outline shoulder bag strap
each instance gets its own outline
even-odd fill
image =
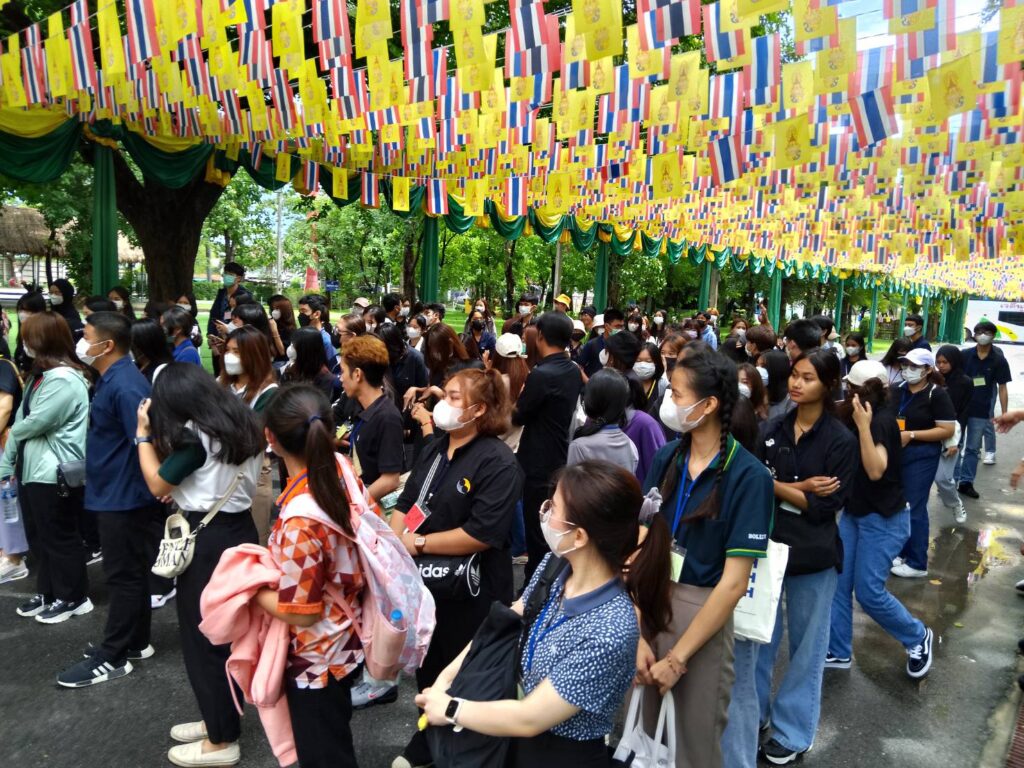
[[[430,469],[418,495],[416,503],[421,508],[432,485],[436,473],[442,459],[440,450],[435,457]]]
[[[234,493],[244,476],[244,470],[240,470],[233,479],[227,491],[215,504],[209,512],[205,515],[196,528],[192,535],[197,533],[205,527],[217,514],[227,502]]]

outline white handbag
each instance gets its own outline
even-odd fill
[[[166,518],[164,535],[160,543],[157,558],[151,570],[155,575],[165,578],[174,578],[182,574],[191,563],[194,553],[196,536],[216,515],[233,494],[244,476],[244,471],[239,471],[226,492],[203,518],[194,531],[190,530],[189,524],[185,516],[180,513],[174,513]]]
[[[675,766],[676,743],[674,701],[671,692],[662,697],[660,710],[654,737],[645,732],[642,720],[642,702],[645,686],[635,686],[632,692],[625,722],[624,733],[613,754],[613,765],[631,766],[629,768],[671,768]]]
[[[789,546],[769,539],[766,557],[753,560],[747,592],[742,596],[734,611],[734,634],[739,638],[759,643],[770,643],[773,634],[789,552]]]

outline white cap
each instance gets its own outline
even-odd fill
[[[584,324],[579,320],[573,320],[573,331],[586,331]]]
[[[596,328],[604,326],[604,313],[595,316],[593,322],[592,327]]]
[[[513,333],[506,333],[499,336],[496,341],[495,350],[499,356],[509,358],[522,357],[522,341],[521,337]]]
[[[364,297],[357,297],[353,302],[353,306],[357,306],[363,309],[367,308],[370,304],[369,300]]]
[[[888,374],[884,365],[881,362],[867,359],[859,361],[852,366],[849,373],[843,380],[855,386],[861,386],[871,379],[876,379],[883,384],[888,384]]]
[[[935,363],[934,355],[930,350],[923,348],[914,348],[909,351],[898,359],[902,361],[905,360],[914,365],[934,367]]]

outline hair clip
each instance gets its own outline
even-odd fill
[[[315,421],[323,421],[322,417],[318,414],[312,414],[307,420],[307,426],[309,426]]]
[[[662,498],[658,488],[654,487],[649,490],[643,500],[639,514],[639,522],[647,527],[658,513],[662,504]]]

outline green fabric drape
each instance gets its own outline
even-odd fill
[[[771,279],[768,306],[768,313],[769,321],[774,329],[780,330],[782,294],[782,271],[775,268],[771,275]]]
[[[511,221],[503,221],[498,214],[496,206],[491,200],[486,200],[484,206],[485,214],[489,219],[492,227],[496,233],[506,240],[515,240],[522,236],[527,222],[527,216],[517,216]]]
[[[698,310],[702,311],[708,308],[710,297],[710,292],[714,266],[710,259],[706,259],[703,265],[698,302]]]
[[[927,333],[931,296],[927,295],[923,298],[921,315],[923,323],[923,334],[927,339]]]
[[[81,128],[79,123],[69,120],[50,133],[36,138],[23,138],[0,131],[0,173],[18,181],[36,183],[45,183],[53,181],[60,177],[71,163],[73,154],[78,144]]]
[[[453,198],[449,197],[448,204],[448,213],[443,216],[446,226],[450,231],[460,234],[467,232],[475,223],[476,217],[465,214],[463,206]],[[419,187],[421,200],[426,187]],[[412,199],[412,191],[409,198]]]
[[[420,297],[424,303],[430,303],[438,301],[439,287],[439,221],[437,217],[425,216],[424,221],[424,234],[421,258]]]
[[[908,313],[909,293],[909,289],[905,288],[902,293],[900,321],[899,324],[898,333],[902,333],[902,329],[906,324],[906,318]]]
[[[609,264],[610,245],[602,240],[599,244],[595,268],[594,305],[601,314],[607,306],[608,300]],[[594,229],[596,232],[596,225]]]
[[[946,332],[948,320],[949,308],[949,303],[948,296],[943,293],[942,298],[940,316],[937,334],[937,338],[939,342],[945,342],[946,338]]]
[[[579,252],[586,252],[590,250],[597,239],[598,229],[598,223],[592,223],[588,229],[584,229],[578,222],[575,217],[569,217],[567,225],[573,245]]]
[[[198,144],[180,152],[166,152],[151,145],[138,135],[128,131],[123,131],[120,141],[131,157],[135,160],[146,179],[153,180],[168,188],[179,189],[191,182],[203,169],[214,148],[207,144]]]
[[[567,216],[563,216],[559,217],[558,223],[553,226],[548,227],[541,223],[537,217],[535,211],[531,208],[529,212],[529,221],[536,235],[542,239],[545,243],[550,244],[555,243],[566,228],[567,224]]]
[[[93,226],[91,250],[92,262],[92,292],[104,296],[117,283],[118,271],[116,188],[114,174],[113,150],[107,146],[97,145],[94,152],[93,203]]]
[[[841,334],[841,326],[843,318],[843,307],[844,301],[845,279],[839,279],[837,285],[837,291],[835,308],[834,313],[834,323],[836,332]]]
[[[872,297],[870,314],[869,335],[867,342],[867,346],[868,352],[873,352],[873,343],[877,328],[878,299],[879,287],[876,282],[872,289]]]

